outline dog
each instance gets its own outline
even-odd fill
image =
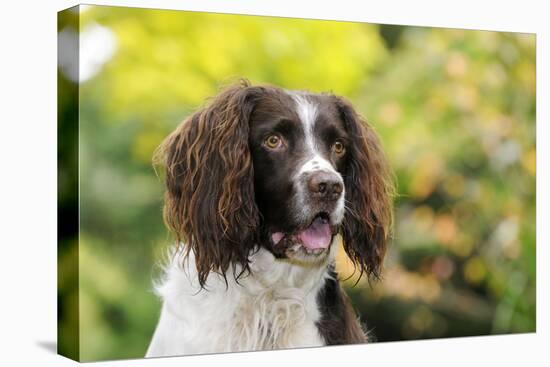
[[[187,118],[157,149],[155,161],[164,167],[166,184],[164,220],[176,240],[155,290],[162,300],[160,317],[146,355],[152,357],[223,352],[263,350],[368,342],[369,338],[339,282],[335,268],[335,253],[339,241],[359,272],[370,279],[379,277],[391,230],[392,218],[392,177],[378,137],[372,128],[344,98],[328,93],[317,94],[304,91],[292,91],[269,85],[254,86],[245,80],[225,89],[207,105]]]

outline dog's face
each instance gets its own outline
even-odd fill
[[[204,284],[211,271],[225,274],[229,267],[245,272],[249,269],[248,256],[261,245],[278,257],[296,261],[298,265],[317,262],[326,256],[336,233],[342,234],[346,252],[363,273],[377,276],[385,251],[391,220],[392,204],[391,199],[392,185],[386,161],[376,134],[359,116],[348,102],[334,95],[287,91],[280,88],[245,84],[226,89],[206,107],[198,111],[180,125],[159,148],[157,157],[166,167],[165,221],[178,240],[186,243],[185,250],[194,252],[200,284]]]
[[[277,256],[305,262],[318,260],[326,255],[334,237],[337,233],[344,218],[345,202],[345,186],[343,177],[346,169],[346,148],[350,142],[349,136],[334,100],[329,96],[275,90],[258,100],[250,117],[249,145],[253,163],[255,197],[262,218],[261,231],[261,244]]]

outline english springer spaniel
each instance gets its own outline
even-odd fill
[[[206,106],[184,121],[157,149],[157,159],[165,166],[166,182],[164,218],[178,245],[173,247],[162,278],[156,289],[163,302],[159,321],[147,352],[147,357],[304,347],[367,342],[368,338],[337,278],[335,267],[335,251],[339,241],[362,275],[378,277],[385,252],[392,219],[392,180],[379,140],[373,130],[355,111],[349,102],[334,95],[285,90],[274,86],[252,86],[245,81],[225,90]]]

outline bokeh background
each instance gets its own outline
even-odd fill
[[[70,43],[80,34],[80,73],[60,54],[59,86],[68,88],[80,80],[79,106],[80,198],[79,288],[60,282],[60,303],[79,301],[80,355],[82,360],[143,357],[160,312],[160,303],[152,291],[152,281],[158,274],[158,261],[171,239],[161,220],[163,186],[150,164],[153,150],[169,132],[222,87],[244,77],[255,83],[271,83],[287,88],[329,91],[348,97],[378,131],[397,179],[394,239],[387,256],[381,282],[351,277],[344,282],[353,304],[378,341],[390,341],[536,331],[535,296],[535,35],[341,22],[80,5],[80,28],[60,25],[59,38]],[[60,331],[68,335],[76,328],[78,317],[69,307],[60,313]],[[62,94],[58,106],[61,119],[75,117],[75,100]],[[75,272],[70,263],[76,252],[60,250],[60,271]],[[354,271],[341,253],[337,265],[344,278]],[[61,145],[77,122],[67,120],[72,128],[59,131]],[[69,341],[59,338],[60,350]],[[78,19],[78,10],[68,16]]]

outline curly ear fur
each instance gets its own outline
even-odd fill
[[[344,179],[346,191],[346,212],[343,224],[342,233],[345,251],[359,269],[361,274],[365,273],[378,279],[390,236],[393,217],[393,200],[394,188],[393,179],[379,140],[376,134],[366,121],[359,116],[353,108],[350,103],[336,96],[336,103],[351,139],[348,150],[349,154],[346,171]]]
[[[244,81],[239,85],[230,87],[217,96],[211,103],[188,118],[161,144],[156,153],[156,160],[164,165],[166,170],[166,187],[164,213],[165,222],[176,238],[178,245],[186,244],[183,252],[186,257],[193,250],[197,267],[199,283],[203,288],[210,271],[218,272],[225,277],[230,265],[241,265],[240,275],[249,270],[248,256],[255,243],[259,221],[259,212],[255,202],[252,159],[248,148],[249,117],[255,104],[248,83]]]

